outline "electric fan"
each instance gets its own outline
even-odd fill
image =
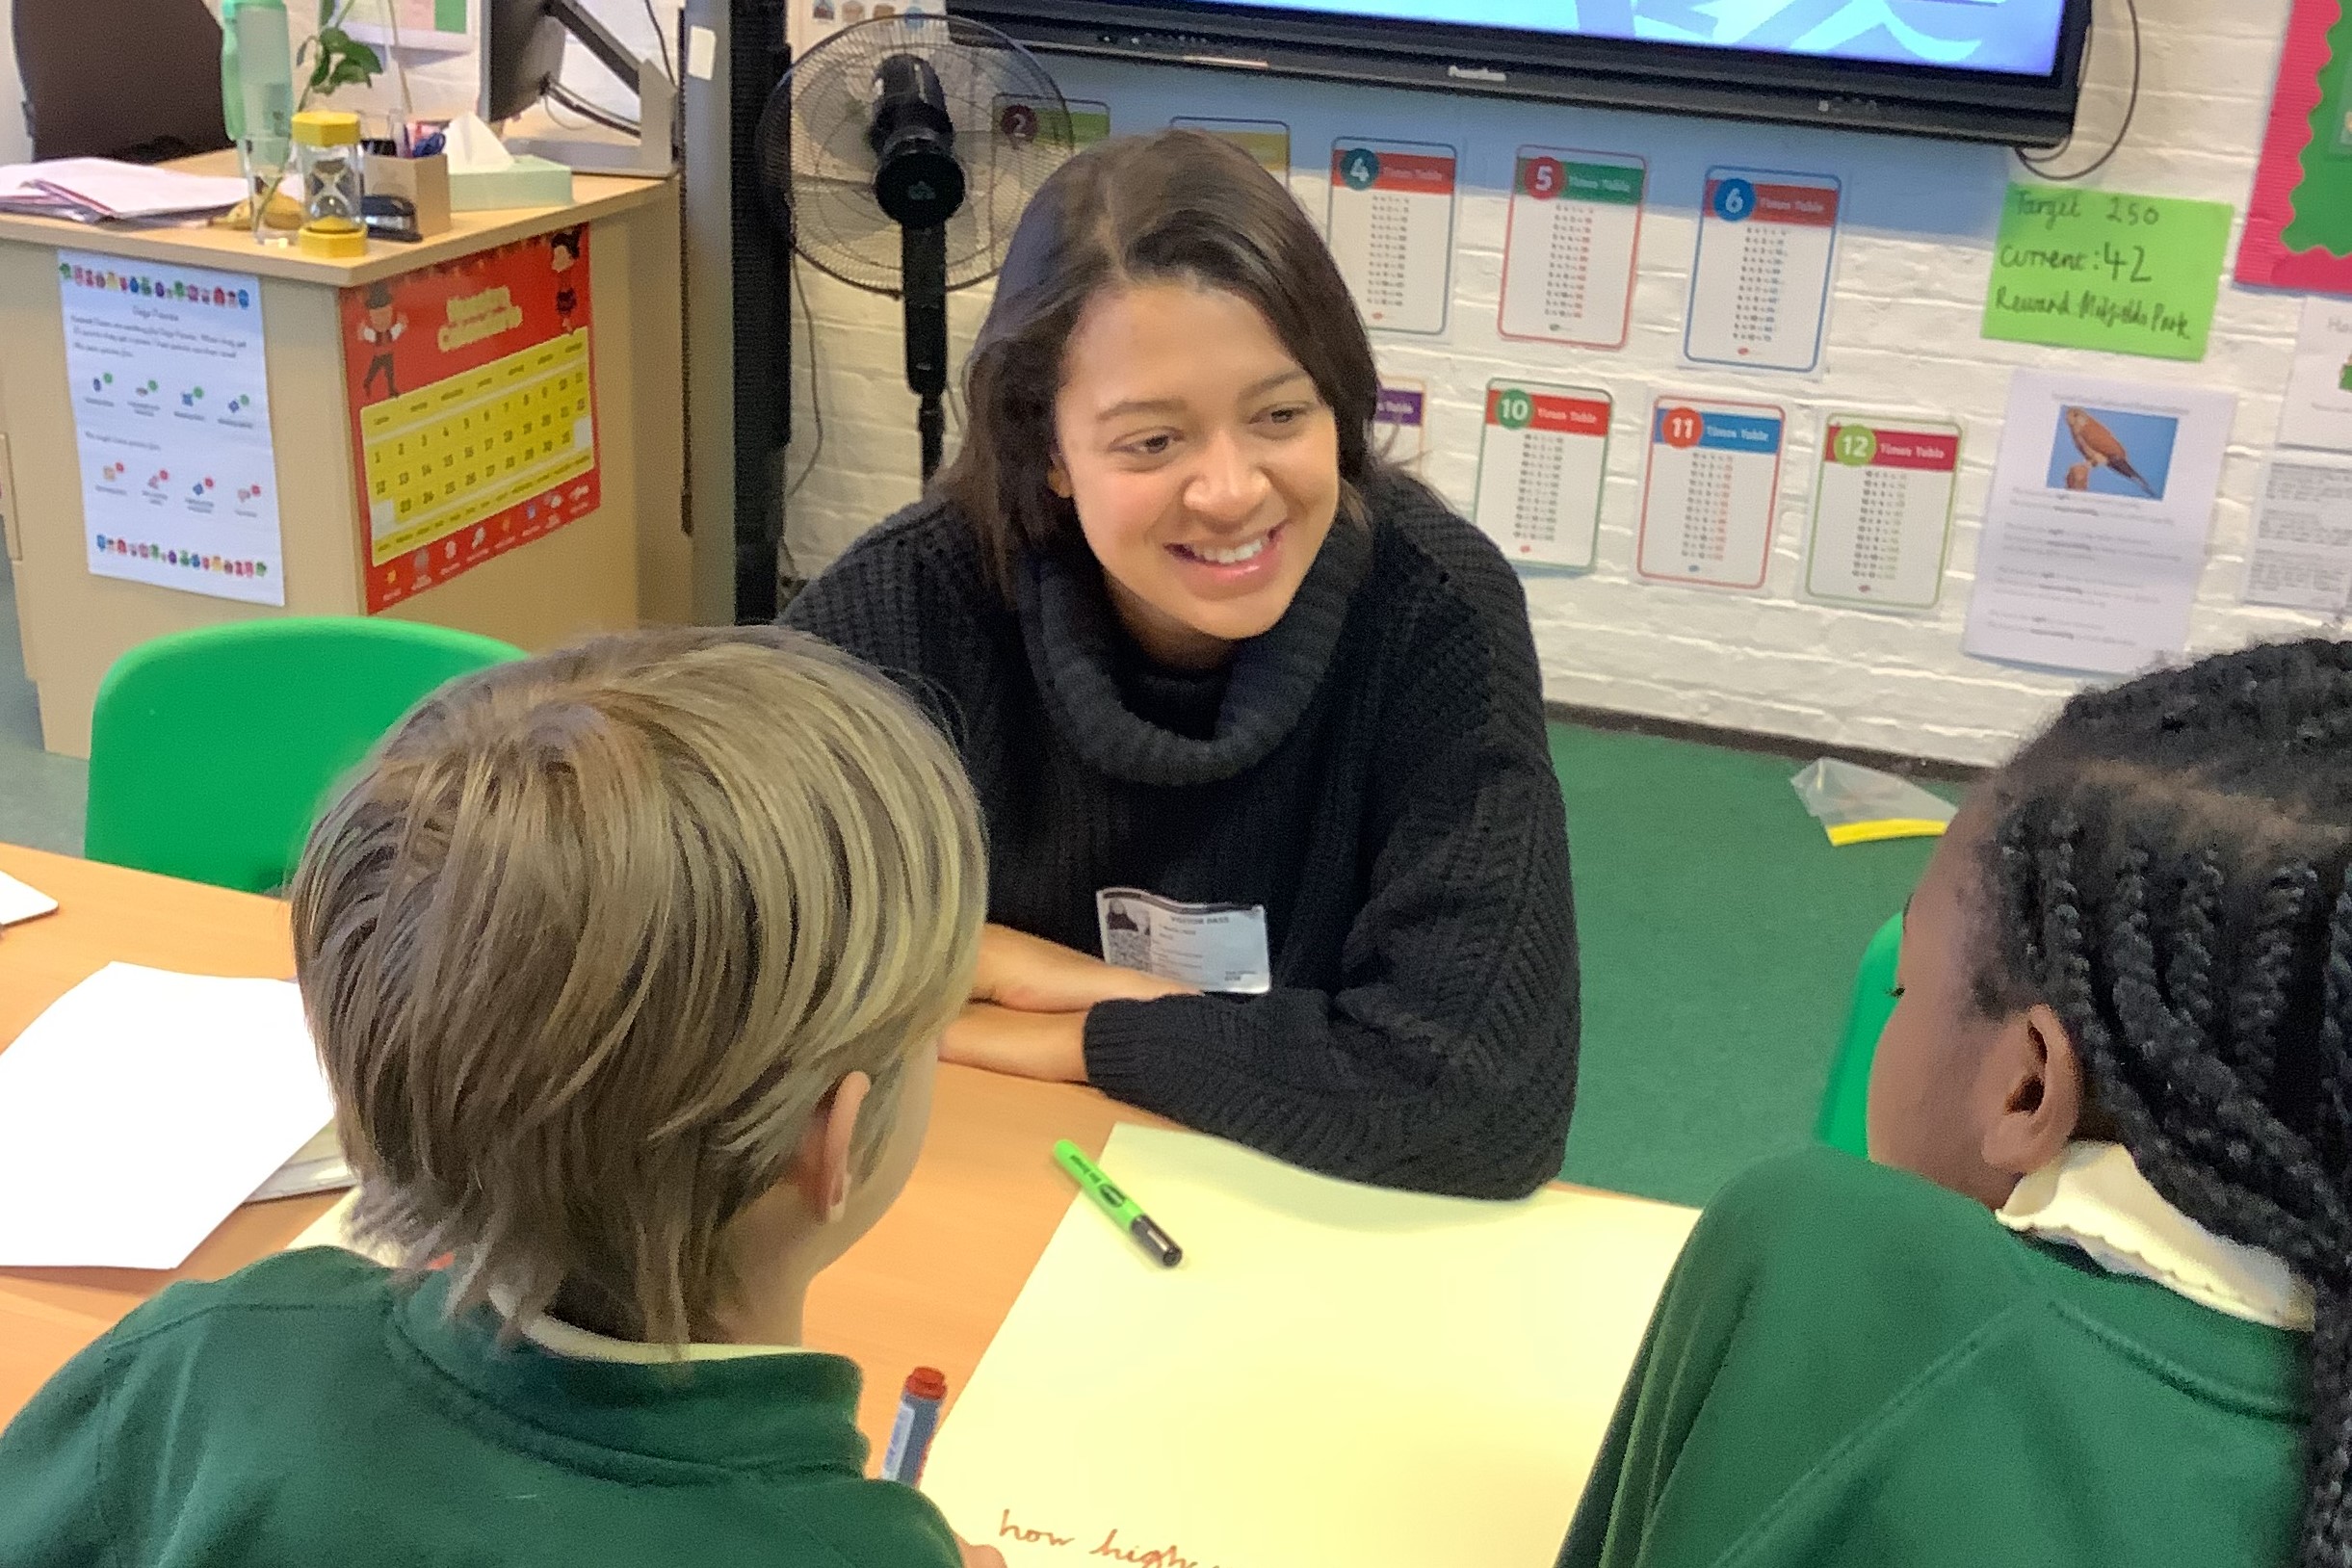
[[[1073,150],[1069,113],[1051,76],[1028,50],[993,28],[959,17],[910,13],[848,26],[809,50],[781,80],[762,116],[754,151],[771,215],[789,242],[816,267],[849,285],[902,299],[907,382],[919,401],[922,477],[927,486],[941,460],[948,365],[946,295],[994,275],[1021,212],[1041,183]]]

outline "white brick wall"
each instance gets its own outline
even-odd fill
[[[1483,390],[1491,377],[1516,375],[1607,387],[1617,405],[1596,570],[1582,576],[1529,572],[1527,588],[1550,697],[1573,703],[1961,761],[1994,761],[2077,683],[2065,677],[1973,660],[1959,651],[1982,508],[2012,367],[2048,364],[2093,376],[2227,387],[2241,400],[2191,637],[2198,651],[2308,630],[2315,618],[2237,604],[2252,497],[2288,368],[2299,299],[2225,286],[2208,358],[2188,364],[1987,342],[1977,330],[2004,183],[2024,175],[2004,150],[1926,142],[1048,59],[1066,94],[1110,102],[1115,131],[1144,131],[1179,114],[1285,119],[1293,130],[1294,189],[1320,222],[1330,142],[1365,134],[1453,143],[1463,155],[1452,316],[1444,338],[1374,334],[1383,370],[1429,384],[1428,479],[1466,510],[1475,482]],[[1845,181],[1845,214],[1822,374],[1814,377],[1683,370],[1676,363],[1703,170],[1717,161],[1831,172]],[[1939,608],[1923,617],[1832,609],[1794,597],[1820,417],[1833,406],[1957,414],[1968,427],[1951,568]],[[1753,596],[1637,583],[1631,573],[1648,405],[1657,389],[1770,398],[1790,406],[1790,438],[1767,588]],[[1502,341],[1495,329],[1510,159],[1523,143],[1640,153],[1652,165],[1631,342],[1615,353]],[[896,301],[860,294],[802,267],[805,305],[817,322],[815,375],[800,322],[792,474],[817,459],[789,508],[791,537],[802,570],[813,570],[917,490],[913,402],[902,384]],[[2139,0],[2146,37],[2143,90],[2130,140],[2093,184],[2103,188],[2228,201],[2243,215],[2288,0]],[[2103,0],[2083,123],[2091,149],[2103,147],[2121,112],[2130,51],[2120,0]],[[986,286],[956,296],[951,317],[959,357],[985,308]],[[811,399],[821,402],[825,434],[817,454]]]

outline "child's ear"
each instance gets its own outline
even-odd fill
[[[792,1165],[792,1174],[810,1215],[821,1221],[836,1220],[845,1210],[852,1182],[851,1161],[857,1122],[873,1082],[863,1071],[849,1073],[826,1093],[812,1115]]]
[[[1985,1163],[1994,1169],[2019,1178],[2055,1160],[2073,1137],[2081,1115],[2084,1087],[2079,1058],[2063,1022],[2047,1004],[2036,1004],[2004,1022],[1990,1051],[1986,1067],[1999,1097],[1996,1111],[1984,1130],[1981,1154]]]

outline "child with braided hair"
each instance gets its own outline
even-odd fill
[[[1970,798],[1907,906],[1895,1006],[1873,1062],[1869,1165],[1824,1149],[1772,1163],[1727,1186],[1696,1229],[1659,1304],[1560,1558],[1561,1568],[2044,1564],[2340,1567],[2352,1563],[2352,643],[2311,640],[2248,648],[2081,695]]]

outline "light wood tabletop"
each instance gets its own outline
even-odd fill
[[[887,1437],[903,1375],[918,1364],[942,1369],[954,1393],[964,1386],[1069,1204],[1073,1189],[1050,1159],[1054,1140],[1067,1137],[1097,1155],[1116,1121],[1166,1125],[1082,1086],[1038,1084],[954,1067],[941,1069],[928,1141],[904,1195],[874,1231],[817,1281],[805,1319],[809,1344],[854,1358],[867,1372],[859,1424],[878,1450]],[[58,912],[8,928],[0,940],[0,1049],[69,987],[115,959],[221,976],[291,977],[288,914],[281,902],[0,844],[0,869],[59,901]],[[217,1278],[287,1244],[332,1203],[329,1196],[250,1203],[235,1212],[178,1270],[0,1268],[0,1422],[13,1415],[56,1369],[137,1305],[174,1280]]]

